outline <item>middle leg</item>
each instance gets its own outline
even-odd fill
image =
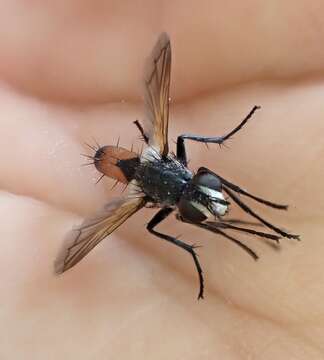
[[[221,145],[230,138],[242,128],[252,116],[256,110],[261,108],[258,106],[254,106],[247,116],[242,120],[240,124],[227,134],[222,136],[214,137],[201,136],[188,134],[184,134],[177,137],[177,157],[186,167],[187,163],[186,151],[185,149],[184,140],[187,139],[199,142],[202,142],[206,144],[211,143],[215,143]]]

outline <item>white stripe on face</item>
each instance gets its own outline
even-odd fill
[[[225,200],[225,199],[222,193],[213,189],[211,189],[207,187],[199,185],[199,189],[204,193],[207,195],[212,198],[223,200]],[[225,215],[226,212],[228,207],[225,205],[215,202],[213,202],[213,208],[215,212],[216,213],[221,216]],[[205,208],[208,212],[210,215],[210,212]],[[206,216],[207,216],[205,212],[203,212]]]

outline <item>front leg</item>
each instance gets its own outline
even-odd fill
[[[203,299],[204,285],[204,281],[200,264],[196,253],[194,250],[195,246],[187,244],[180,240],[176,238],[156,231],[153,229],[169,215],[173,212],[173,208],[163,208],[151,219],[147,226],[147,230],[151,233],[160,238],[172,243],[177,246],[187,251],[192,256],[198,273],[200,286],[198,297],[198,300]]]
[[[186,151],[185,149],[184,140],[187,139],[199,142],[202,142],[206,144],[211,143],[215,143],[220,145],[230,138],[242,128],[252,116],[256,110],[261,108],[258,106],[254,106],[250,112],[243,120],[240,124],[227,134],[222,136],[216,137],[199,136],[197,135],[185,134],[178,136],[177,141],[177,157],[186,167],[187,163]]]

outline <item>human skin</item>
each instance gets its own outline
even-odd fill
[[[324,355],[324,298],[323,226],[324,198],[322,188],[324,147],[323,143],[324,89],[322,79],[324,56],[323,2],[288,1],[207,2],[122,2],[81,1],[15,2],[3,0],[0,13],[1,75],[0,104],[1,144],[0,163],[2,188],[0,206],[1,219],[0,352],[1,359],[237,359],[322,359]],[[238,124],[255,104],[262,107],[224,149],[186,141],[191,170],[204,165],[253,193],[273,201],[291,204],[288,212],[276,211],[248,201],[255,210],[274,223],[301,235],[301,243],[283,238],[279,252],[259,239],[232,233],[254,249],[261,257],[256,263],[237,247],[223,238],[177,222],[173,216],[158,228],[166,233],[181,236],[181,240],[202,245],[198,250],[205,277],[205,300],[197,301],[198,281],[192,259],[183,251],[148,234],[144,226],[157,210],[147,209],[137,213],[74,268],[61,276],[53,275],[53,264],[66,232],[122,191],[122,187],[110,190],[113,181],[106,179],[94,185],[100,174],[91,166],[82,167],[81,153],[92,154],[84,143],[116,144],[119,135],[121,146],[140,148],[139,134],[132,121],[143,117],[141,78],[143,63],[162,30],[168,31],[172,40],[173,58],[169,138],[171,148],[178,134],[188,132],[212,136],[224,134]],[[232,205],[232,217],[249,219]]]

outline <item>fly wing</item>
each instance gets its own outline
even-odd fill
[[[149,144],[154,147],[163,155],[167,155],[168,151],[168,129],[169,107],[169,91],[170,83],[171,61],[171,50],[170,39],[166,33],[162,33],[159,38],[147,62],[144,75],[145,83],[145,101],[147,113],[146,118],[148,123],[145,129],[147,133]]]
[[[85,220],[79,227],[74,229],[69,233],[65,242],[55,262],[55,272],[59,274],[64,272],[75,265],[84,257],[102,240],[110,234],[129,218],[133,214],[142,207],[146,203],[142,197],[125,197],[107,204],[102,211],[95,216]]]

